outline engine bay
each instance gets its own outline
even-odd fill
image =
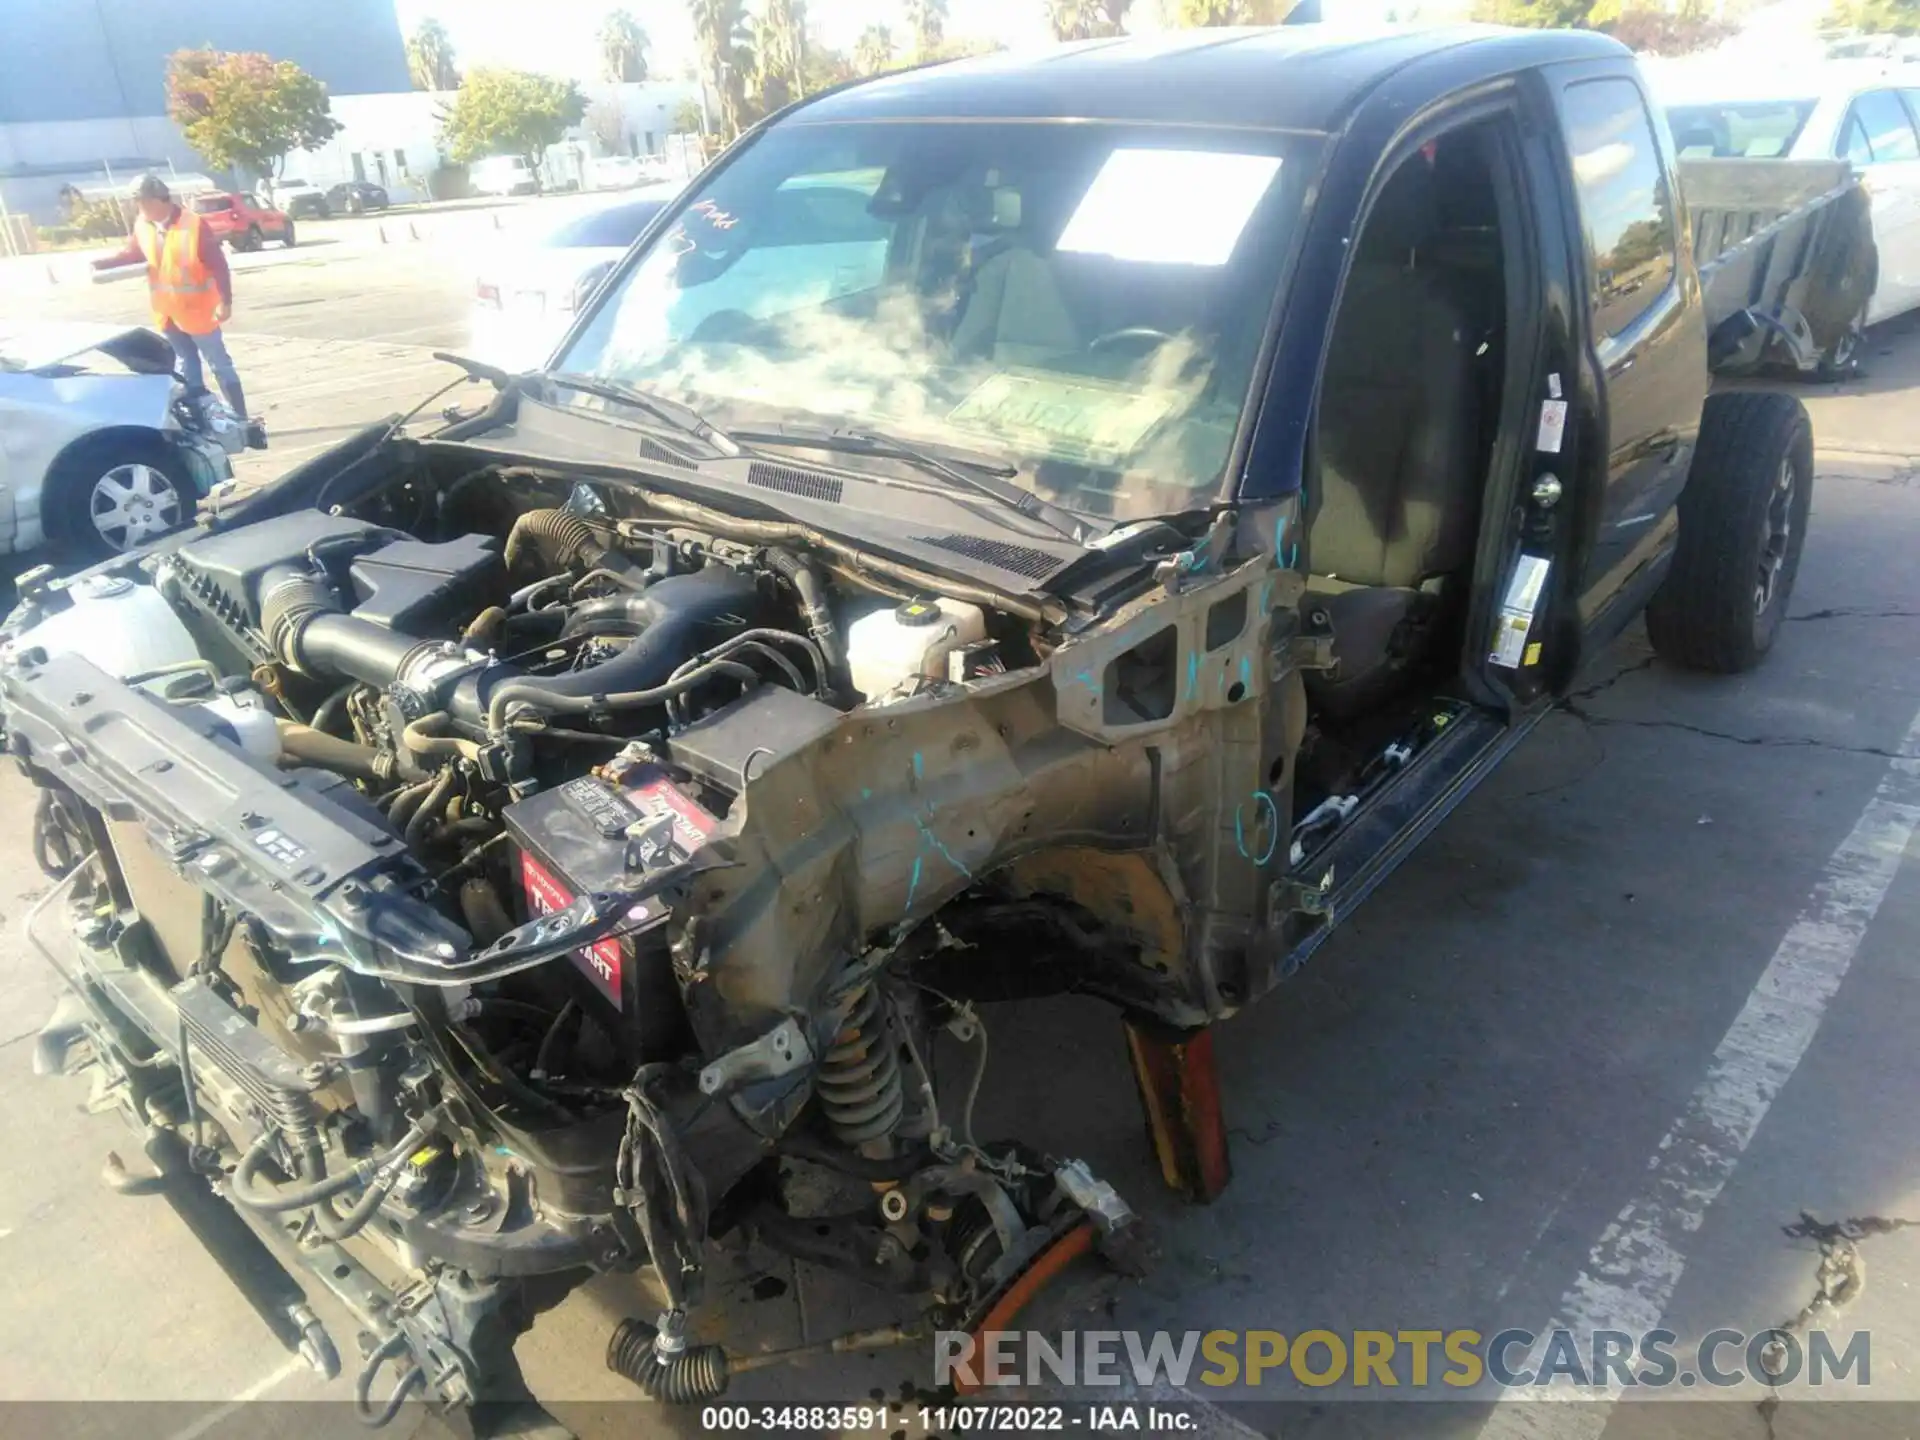
[[[193,1170],[268,1238],[282,1215],[311,1268],[383,1341],[360,1375],[363,1419],[382,1415],[375,1374],[452,1404],[513,1387],[488,1328],[516,1333],[533,1277],[652,1267],[662,1309],[615,1334],[607,1363],[661,1399],[709,1398],[727,1383],[724,1352],[690,1340],[709,1234],[732,1228],[781,1252],[922,1297],[949,1324],[984,1318],[1039,1255],[1078,1229],[1123,1256],[1134,1238],[1127,1206],[1081,1165],[972,1133],[986,1038],[977,1000],[1083,988],[1144,1014],[1199,1015],[1236,1003],[1230,930],[1189,932],[1143,849],[1160,766],[1187,795],[1212,794],[1214,734],[1227,717],[1251,743],[1264,723],[1239,701],[1267,646],[1264,561],[1153,594],[1128,625],[1075,637],[1033,603],[834,546],[670,495],[504,464],[463,471],[413,465],[351,507],[285,509],[56,584],[31,584],[0,642],[9,745],[41,790],[35,848],[60,883],[29,932],[88,1002],[62,1034],[137,1127],[182,1141],[149,1157]],[[797,1162],[853,1188],[846,1209],[797,1210],[780,1177]],[[407,1278],[388,1288],[348,1252],[370,1243]],[[1244,631],[1225,647],[1206,620],[1224,593]],[[1196,676],[1204,632],[1207,695],[1179,699],[1178,675]],[[936,1073],[935,1049],[959,1052],[961,1075]],[[1231,843],[1232,819],[1195,843]]]

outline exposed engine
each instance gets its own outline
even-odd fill
[[[69,585],[31,587],[4,652],[11,745],[42,789],[35,843],[61,885],[30,929],[82,996],[48,1042],[99,1062],[99,1084],[144,1132],[161,1179],[211,1181],[258,1236],[299,1239],[298,1258],[353,1307],[378,1341],[357,1382],[363,1419],[388,1419],[411,1393],[451,1402],[518,1395],[510,1342],[532,1315],[531,1278],[653,1266],[662,1313],[621,1327],[607,1362],[663,1399],[709,1398],[727,1383],[728,1357],[689,1338],[710,1231],[732,1226],[777,1249],[927,1298],[945,1324],[973,1323],[1045,1249],[1078,1227],[1121,1246],[1129,1213],[1084,1167],[973,1136],[979,1067],[935,1085],[935,1045],[986,1058],[979,1012],[939,978],[943,958],[1062,921],[1062,947],[1105,974],[1141,947],[1034,900],[1037,878],[984,893],[966,857],[1046,802],[1047,764],[1010,764],[1022,730],[1051,731],[1010,680],[1040,676],[1052,643],[1031,618],[922,588],[909,571],[698,527],[680,513],[613,514],[604,495],[557,478],[488,470],[346,514],[302,509],[210,535]],[[942,735],[946,753],[977,768],[983,819],[947,840],[929,823],[944,792],[909,716],[917,703],[975,695],[1006,710]],[[774,1157],[820,1167],[854,1185],[852,1209],[795,1215]],[[334,1347],[291,1298],[287,1324],[323,1370]],[[344,1244],[381,1246],[406,1280],[388,1288]],[[1173,994],[1164,964],[1106,984]],[[1075,763],[1145,773],[1088,740]],[[885,882],[894,897],[859,914],[856,886]],[[65,718],[85,713],[91,739],[74,745]],[[402,500],[419,514],[412,532],[393,523]],[[1088,808],[1081,830],[1123,825]]]

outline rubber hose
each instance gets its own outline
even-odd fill
[[[407,819],[403,834],[409,847],[417,845],[425,833],[430,822],[439,814],[450,796],[457,778],[452,766],[442,769],[426,797]]]
[[[850,686],[845,655],[838,626],[827,603],[825,585],[816,567],[785,548],[773,547],[765,552],[767,563],[779,575],[788,581],[798,598],[802,614],[828,668],[828,682],[837,692],[844,693]]]
[[[281,719],[277,721],[278,738],[283,752],[294,759],[369,780],[381,778],[378,765],[379,755],[375,749],[328,734],[316,728]]]
[[[480,751],[476,742],[442,733],[451,722],[448,711],[440,710],[420,717],[408,723],[402,731],[402,743],[417,755],[430,757],[478,759]]]
[[[364,1426],[371,1429],[383,1428],[397,1416],[409,1393],[425,1384],[425,1375],[417,1364],[411,1366],[400,1375],[393,1390],[381,1408],[376,1411],[371,1400],[372,1381],[387,1361],[407,1352],[408,1342],[404,1332],[397,1331],[378,1346],[369,1356],[355,1381],[355,1418]]]
[[[269,572],[262,585],[264,592],[260,603],[261,625],[271,650],[281,661],[305,672],[298,655],[298,631],[307,620],[319,614],[338,612],[340,602],[324,576],[282,565]]]
[[[357,682],[350,682],[341,686],[329,695],[316,711],[311,722],[311,728],[322,733],[331,733],[333,721],[338,719],[347,701],[357,687]]]
[[[510,617],[507,610],[499,606],[491,606],[481,612],[467,627],[462,636],[462,644],[493,646],[496,642],[500,631]]]
[[[541,509],[524,512],[514,523],[505,542],[503,560],[510,573],[529,548],[550,566],[564,568],[582,560],[590,549],[599,549],[592,529],[576,515],[561,509]]]
[[[322,1235],[333,1242],[349,1239],[360,1231],[376,1213],[392,1188],[392,1184],[377,1182],[369,1186],[344,1216],[333,1210],[331,1197],[316,1204],[313,1209],[316,1226]]]
[[[477,943],[483,948],[490,945],[514,927],[492,880],[477,876],[463,883],[459,891],[459,904],[468,929]]]
[[[637,709],[661,704],[716,676],[730,675],[748,684],[757,684],[760,676],[745,664],[722,660],[708,663],[669,682],[646,690],[600,694],[568,695],[554,693],[550,687],[532,679],[507,681],[493,690],[489,698],[489,728],[498,731],[503,725],[508,707],[518,702],[546,714],[589,714],[603,710]]]
[[[685,1405],[715,1399],[727,1390],[731,1371],[724,1348],[716,1344],[689,1345],[677,1354],[663,1360],[656,1349],[657,1330],[645,1321],[628,1317],[615,1328],[607,1352],[607,1367],[637,1385],[648,1397],[670,1404]]]
[[[435,782],[430,779],[404,788],[393,800],[387,811],[389,823],[397,830],[404,830],[421,802],[433,787]]]
[[[253,1187],[254,1178],[269,1156],[278,1132],[270,1127],[261,1134],[242,1157],[231,1178],[229,1192],[234,1202],[247,1208],[268,1213],[280,1213],[319,1204],[350,1187],[360,1178],[359,1167],[301,1186],[274,1187],[267,1192],[256,1191]]]

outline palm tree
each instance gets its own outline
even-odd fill
[[[762,114],[771,113],[804,94],[805,42],[805,14],[802,0],[767,0],[754,26],[753,45],[755,98]]]
[[[868,26],[859,36],[854,49],[854,62],[856,70],[863,75],[875,75],[891,66],[894,59],[894,44],[890,29],[884,24],[876,23]]]
[[[905,10],[909,26],[913,34],[916,59],[924,61],[935,57],[944,41],[944,27],[948,13],[948,0],[906,0]]]
[[[1055,38],[1062,41],[1083,40],[1124,34],[1124,22],[1132,0],[1045,0],[1049,24]]]
[[[598,38],[604,79],[616,83],[644,82],[648,75],[647,54],[649,42],[645,32],[629,11],[622,9],[611,12],[605,19],[599,31]]]
[[[742,53],[745,21],[741,0],[689,0],[702,83],[712,87],[720,107],[723,138],[730,139],[740,131],[745,105],[745,76]]]
[[[406,43],[405,50],[412,85],[419,90],[448,90],[458,88],[460,80],[451,39],[442,23],[433,17],[423,20]]]
[[[1299,0],[1177,0],[1172,18],[1174,25],[1191,28],[1248,25],[1275,25],[1284,22]]]

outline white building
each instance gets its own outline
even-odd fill
[[[324,188],[358,178],[384,186],[396,202],[428,198],[428,179],[445,163],[439,135],[442,112],[454,101],[456,91],[343,96],[333,100],[332,115],[344,128],[320,148],[287,156],[281,174]],[[586,118],[547,153],[542,179],[551,189],[581,184],[587,159],[613,153],[656,155],[662,153],[673,130],[675,114],[688,102],[699,105],[697,87],[679,82],[591,83],[580,86],[588,102]]]

